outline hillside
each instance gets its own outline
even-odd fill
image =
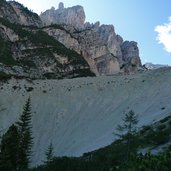
[[[5,131],[11,123],[17,120],[22,110],[22,107],[26,99],[30,96],[32,101],[33,121],[33,130],[34,144],[32,162],[33,165],[40,164],[44,157],[45,151],[50,143],[54,144],[55,155],[64,156],[78,156],[86,152],[91,151],[110,144],[114,139],[114,135],[112,134],[116,127],[121,121],[125,113],[132,109],[138,116],[139,121],[139,126],[150,124],[167,116],[170,115],[171,109],[170,102],[171,96],[170,91],[171,79],[171,68],[168,67],[136,74],[134,75],[124,75],[82,78],[59,80],[38,80],[12,79],[5,82],[1,81],[0,92],[1,99],[0,100],[0,105],[2,109],[0,116],[0,130]]]
[[[117,125],[121,123],[126,113],[133,110],[138,117],[138,123],[139,129],[147,124],[155,129],[148,133],[158,134],[147,146],[142,146],[145,141],[139,142],[141,146],[140,152],[147,153],[149,144],[157,146],[153,150],[157,152],[162,149],[158,146],[160,142],[160,137],[164,131],[163,137],[170,141],[171,109],[170,101],[171,97],[171,68],[166,66],[154,65],[151,64],[142,66],[139,51],[138,43],[134,41],[125,40],[115,32],[115,27],[111,25],[100,24],[100,22],[90,23],[85,21],[86,16],[83,7],[79,5],[71,7],[65,8],[63,3],[60,3],[58,8],[53,7],[43,12],[39,15],[29,10],[21,4],[15,1],[0,0],[0,138],[8,129],[11,125],[17,121],[23,110],[23,106],[29,97],[31,98],[32,118],[33,145],[31,157],[31,166],[36,166],[41,164],[45,159],[45,152],[51,143],[54,148],[54,156],[68,156],[81,157],[76,159],[76,161],[83,158],[84,162],[93,155],[93,159],[96,165],[96,156],[99,162],[103,161],[103,157],[106,156],[106,162],[111,161],[112,153],[108,154],[108,150],[111,152],[118,144],[112,143],[117,137],[113,134],[116,130]],[[7,160],[3,157],[2,150],[2,144],[6,144],[5,139],[1,145],[0,158],[2,163]],[[25,143],[20,133],[16,128],[19,134],[17,141]],[[124,139],[121,141],[121,146],[125,144]],[[155,144],[156,137],[159,142],[157,145]],[[153,138],[153,134],[149,134],[150,138]],[[16,149],[20,148],[16,142]],[[161,128],[163,131],[155,131]],[[60,157],[55,160],[60,161]],[[68,159],[72,162],[72,157]],[[122,160],[118,162],[122,165]],[[161,142],[165,145],[166,141]],[[109,171],[111,165],[108,165]],[[7,147],[8,154],[10,154]]]

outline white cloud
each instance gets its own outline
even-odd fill
[[[171,53],[171,17],[169,17],[169,22],[162,25],[159,25],[155,27],[155,31],[159,33],[158,34],[157,38],[156,38],[159,44],[163,44],[165,48],[164,48],[166,51]]]

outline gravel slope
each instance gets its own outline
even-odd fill
[[[28,97],[31,96],[33,117],[33,128],[34,144],[32,158],[32,164],[35,165],[40,164],[44,159],[46,149],[51,142],[53,143],[55,155],[64,156],[62,155],[74,156],[78,156],[84,153],[104,146],[109,144],[113,141],[114,137],[113,133],[116,127],[122,120],[125,113],[132,109],[138,115],[139,121],[139,126],[152,123],[170,114],[171,110],[171,68],[162,68],[152,71],[148,71],[134,75],[124,76],[108,76],[92,78],[81,78],[66,80],[36,80],[32,81],[22,80],[17,80],[13,79],[5,83],[0,81],[0,105],[2,110],[0,113],[0,130],[5,131],[12,123],[18,119],[22,111],[22,107]],[[27,91],[33,89],[32,91]]]

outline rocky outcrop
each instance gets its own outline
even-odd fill
[[[4,0],[0,0],[0,17],[8,20],[12,23],[21,24],[21,25],[30,26],[35,26],[39,27],[42,26],[42,22],[40,18],[37,14],[32,12],[26,7],[25,7],[19,3],[15,1],[11,1],[7,2]]]
[[[17,23],[28,26],[35,26],[40,27],[42,26],[42,22],[40,18],[37,14],[32,12],[29,10],[27,9],[29,8],[25,7],[19,3],[18,3],[14,1],[10,1],[10,4],[14,10],[16,15],[17,15],[18,21],[16,21]]]
[[[139,55],[139,50],[136,42],[132,41],[123,41],[123,38],[115,33],[114,26],[112,25],[100,25],[100,21],[93,24],[87,23],[89,22],[84,23],[85,17],[83,8],[79,6],[68,8],[64,8],[63,3],[60,3],[58,9],[52,8],[44,12],[40,16],[46,25],[53,23],[54,24],[61,24],[54,26],[48,26],[43,30],[45,31],[63,44],[67,47],[76,51],[83,56],[88,63],[92,71],[97,75],[109,75],[121,72],[127,73],[131,73],[136,71],[142,67],[141,62]],[[71,15],[67,16],[66,11],[70,11]],[[79,9],[81,10],[74,10]]]
[[[38,77],[48,73],[56,75],[56,77],[60,77],[66,73],[77,70],[77,74],[80,67],[89,70],[87,74],[84,72],[83,76],[90,75],[91,71],[97,75],[110,75],[122,72],[128,74],[136,71],[141,68],[141,63],[139,55],[139,50],[136,42],[130,41],[123,41],[123,38],[115,33],[114,25],[100,25],[100,22],[96,22],[95,24],[85,23],[85,15],[83,7],[79,6],[64,8],[64,4],[60,3],[58,9],[52,8],[46,11],[39,16],[32,12],[22,5],[14,1],[7,2],[4,0],[0,0],[0,37],[3,45],[9,48],[1,48],[0,55],[7,53],[8,61],[4,55],[1,59],[0,57],[0,62],[8,66],[1,67],[1,70],[12,74],[14,73],[27,76],[35,77],[36,73]],[[16,69],[15,65],[19,66],[21,65],[26,67]],[[9,65],[13,66],[9,70]],[[41,27],[43,22],[45,25]],[[90,73],[89,66],[91,70]]]
[[[48,25],[53,23],[56,24],[64,24],[71,25],[79,29],[82,28],[83,28],[85,20],[85,14],[82,6],[76,6],[69,8],[64,8],[64,4],[62,3],[63,2],[59,3],[59,8],[55,10],[55,8],[53,7],[49,10],[46,11],[40,15],[41,18],[45,25]]]
[[[141,61],[139,57],[139,50],[137,44],[137,42],[132,41],[128,42],[130,41],[126,41],[121,45],[122,57],[123,61],[124,61],[123,65],[124,71],[130,73],[128,72],[132,72],[138,69],[142,68]]]
[[[120,67],[118,67],[119,60],[118,59],[122,57],[120,46],[122,42],[122,40],[116,35],[114,31],[114,27],[111,25],[101,25],[98,23],[96,23],[90,27],[85,27],[85,29],[79,32],[75,32],[73,33],[74,37],[76,37],[80,43],[81,47],[81,52],[85,58],[88,62],[91,67],[92,65],[92,69],[96,74],[97,75],[106,75],[115,74],[116,72],[120,72]],[[112,67],[117,66],[116,69]]]
[[[42,78],[60,78],[58,79],[67,78],[71,78],[85,76],[93,76],[95,75],[91,72],[88,64],[82,56],[75,51],[70,49],[66,47],[57,40],[50,36],[40,28],[26,27],[18,25],[11,23],[7,20],[0,18],[0,46],[1,44],[0,53],[0,73],[10,75],[17,77]]]
[[[81,51],[81,46],[76,38],[71,35],[69,31],[68,31],[62,27],[56,26],[57,27],[53,26],[50,26],[43,29],[43,30],[49,34],[49,35],[54,37],[57,40],[63,44],[68,48],[73,49],[78,53],[82,52]]]
[[[44,28],[44,32],[45,31],[63,44],[67,47],[76,51],[84,57],[88,63],[92,71],[97,75],[111,75],[119,72],[130,73],[134,72],[141,68],[141,63],[139,55],[139,50],[136,42],[123,41],[122,37],[116,34],[112,25],[100,25],[99,23],[91,24],[86,23],[83,30],[79,30],[75,29],[71,26],[64,25],[60,27],[58,26],[51,26]]]

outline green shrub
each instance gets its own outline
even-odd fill
[[[171,116],[168,116],[163,119],[159,121],[162,123],[166,122],[171,119]]]
[[[7,74],[4,72],[0,72],[0,80],[7,80],[11,78],[11,75]]]
[[[159,131],[160,130],[166,129],[166,125],[162,124],[157,127]]]
[[[169,121],[169,125],[171,125],[171,121]]]
[[[140,129],[140,134],[144,134],[149,131],[154,129],[151,127],[153,126],[148,125],[147,126],[143,126],[141,130]]]
[[[6,40],[2,40],[4,39],[0,36],[0,48],[1,46],[0,51],[0,62],[4,64],[9,66],[17,64],[17,62],[13,59],[11,49],[11,45],[10,43],[5,41]]]

